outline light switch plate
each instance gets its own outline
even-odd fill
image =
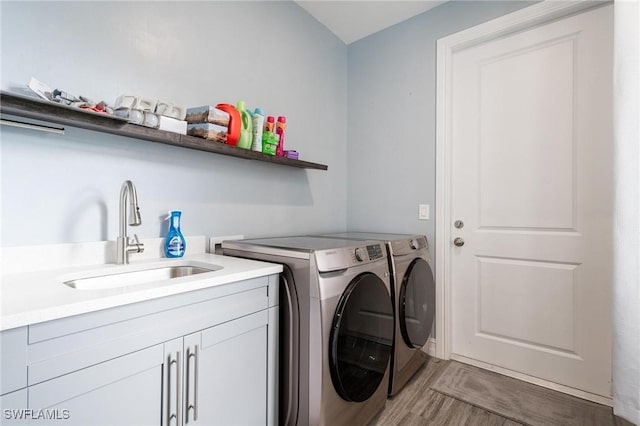
[[[430,206],[427,204],[420,204],[419,207],[419,220],[429,220],[430,214]]]

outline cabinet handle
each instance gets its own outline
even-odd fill
[[[194,412],[194,421],[198,421],[198,406],[199,376],[198,369],[199,371],[199,346],[195,344],[195,358],[194,385],[194,406],[193,404]]]
[[[176,352],[176,370],[177,374],[176,387],[176,422],[178,426],[181,418],[180,414],[181,398],[181,388],[182,390],[181,381],[182,375],[180,357],[180,352]]]
[[[180,380],[181,375],[180,372],[180,352],[176,352],[176,357],[173,361],[169,355],[168,364],[169,362],[167,379],[168,381],[167,386],[169,394],[167,399],[168,403],[167,420],[167,426],[171,426],[171,421],[175,418],[175,425],[179,426],[180,418],[180,393],[181,389]],[[172,415],[171,404],[171,379],[172,377],[171,370],[174,363],[176,366],[176,373],[175,380],[176,384],[175,395],[175,401],[176,413]]]
[[[190,402],[190,396],[189,394],[190,384],[191,383],[187,382],[186,391],[187,392],[186,399],[187,405],[186,420],[185,424],[189,422],[189,413],[192,408],[193,410],[193,421],[198,421],[198,383],[199,355],[199,346],[194,344],[194,351],[193,353],[189,347],[187,350],[187,381],[191,380],[190,368],[191,362],[191,358],[194,358],[194,372],[193,376],[194,382],[194,400],[192,405]]]
[[[167,393],[168,391],[167,400],[167,409],[166,414],[167,412],[166,426],[171,426],[171,420],[176,416],[172,413],[171,406],[171,391],[170,393],[171,387],[171,369],[174,362],[171,358],[171,354],[167,358]]]

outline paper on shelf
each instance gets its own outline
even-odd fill
[[[29,83],[28,87],[42,99],[50,101],[51,99],[50,97],[53,90],[45,84],[36,79],[32,77]],[[45,94],[49,92],[49,97]]]

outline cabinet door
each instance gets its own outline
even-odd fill
[[[0,396],[27,386],[27,367],[26,363],[27,339],[27,327],[21,327],[19,328],[11,329],[0,332],[0,378]]]
[[[267,390],[268,310],[265,310],[185,337],[184,343],[186,360],[185,364],[185,425],[195,424],[210,425],[267,425]]]
[[[0,410],[1,414],[0,421],[0,425],[4,426],[17,425],[25,425],[27,419],[26,415],[27,403],[27,389],[25,388],[20,390],[0,396]]]
[[[29,409],[40,411],[39,415],[48,416],[43,418],[55,419],[55,424],[68,425],[161,425],[163,357],[163,345],[157,345],[152,347],[53,379],[28,388]]]

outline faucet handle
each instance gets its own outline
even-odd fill
[[[137,234],[134,234],[134,239],[130,240],[130,244],[133,246],[134,244],[136,249],[135,248],[134,252],[140,253],[144,251],[144,244],[140,242],[138,237]],[[134,241],[135,239],[135,243]]]

